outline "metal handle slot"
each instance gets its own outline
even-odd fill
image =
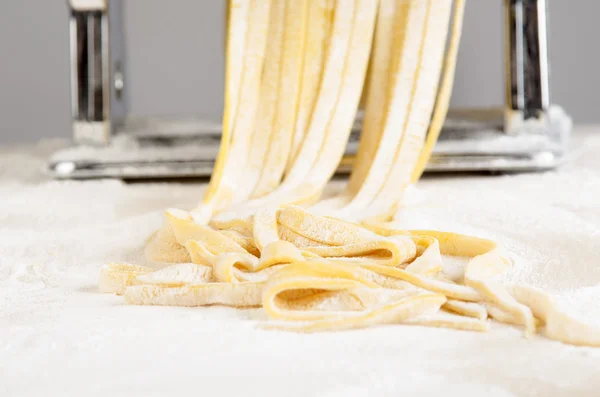
[[[547,34],[546,19],[546,0],[505,0],[506,25],[507,93],[506,99],[507,119],[505,131],[513,134],[517,133],[523,121],[531,119],[543,119],[550,105],[548,66]]]
[[[105,115],[104,106],[103,62],[102,39],[102,26],[104,22],[102,13],[97,11],[89,12],[73,12],[71,16],[71,34],[74,54],[72,60],[74,90],[73,101],[73,117],[80,121],[102,121]]]
[[[71,5],[70,24],[71,74],[71,100],[74,138],[77,143],[107,144],[116,125],[122,122],[126,116],[126,103],[123,91],[124,84],[123,69],[124,49],[121,0],[112,0],[106,3],[86,3],[84,7]]]

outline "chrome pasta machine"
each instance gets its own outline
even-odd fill
[[[124,35],[123,0],[69,0],[72,130],[74,145],[55,153],[47,163],[47,172],[57,178],[82,178],[111,177],[128,179],[193,177],[210,175],[217,155],[221,131],[221,124],[195,118],[181,119],[170,117],[141,118],[128,113],[125,39]],[[544,170],[556,167],[564,160],[572,120],[559,107],[551,105],[549,91],[549,78],[546,0],[504,0],[505,64],[505,106],[498,109],[451,109],[427,169],[430,172],[483,171],[502,172]],[[346,159],[350,159],[357,149],[362,117],[359,111],[346,151]],[[343,161],[338,171],[347,172],[351,166],[351,161]]]

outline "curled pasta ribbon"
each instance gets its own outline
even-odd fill
[[[166,213],[171,237],[185,249],[191,259],[190,263],[176,263],[157,270],[135,265],[107,265],[101,270],[100,290],[125,295],[126,301],[133,304],[186,306],[225,305],[237,307],[263,307],[271,320],[265,327],[307,332],[361,328],[378,324],[398,324],[443,327],[474,331],[488,331],[488,318],[506,323],[524,326],[527,335],[534,334],[539,326],[547,337],[572,343],[598,345],[594,327],[583,325],[557,309],[551,298],[544,293],[524,287],[506,287],[495,278],[512,267],[512,263],[504,257],[492,241],[458,234],[423,230],[398,230],[383,224],[371,224],[366,227],[315,215],[295,207],[287,207],[274,211],[261,213],[252,219],[253,236],[259,256],[251,254],[221,231],[192,222],[187,212],[170,210]],[[444,274],[443,259],[444,255],[470,257],[462,280],[451,280]],[[378,260],[371,249],[356,243],[364,240],[392,245],[399,260],[394,262]],[[299,240],[279,231],[280,227],[292,231]]]
[[[480,299],[491,304],[509,314],[514,323],[525,325],[527,335],[534,334],[536,327],[536,321],[530,308],[521,304],[499,283],[492,279],[508,270],[512,265],[510,261],[503,257],[496,246],[492,241],[450,233],[431,231],[412,231],[416,235],[434,238],[439,242],[441,254],[472,257],[466,267],[464,279],[464,285],[473,289],[479,295]],[[404,234],[404,231],[396,231],[379,226],[371,226],[371,228],[385,235]],[[467,301],[471,299],[462,298]]]
[[[282,236],[285,240],[295,245],[302,246],[304,250],[321,257],[338,258],[345,261],[358,262],[367,260],[384,265],[391,266],[401,265],[413,259],[416,253],[416,246],[411,239],[400,236],[385,237],[372,232],[358,225],[340,220],[326,217],[317,216],[299,207],[291,206],[280,211],[278,218],[278,223],[286,232]]]

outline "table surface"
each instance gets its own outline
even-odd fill
[[[519,328],[495,324],[487,334],[412,326],[394,325],[355,331],[304,335],[263,330],[258,326],[265,318],[261,310],[237,310],[223,307],[193,308],[127,306],[120,297],[97,292],[98,267],[109,261],[142,261],[141,248],[149,234],[162,224],[162,210],[167,207],[191,208],[202,196],[204,184],[150,183],[127,184],[114,180],[84,181],[52,181],[38,173],[45,159],[64,142],[48,141],[34,145],[0,148],[0,396],[74,395],[105,396],[200,394],[282,396],[374,396],[459,394],[500,396],[525,395],[599,395],[600,349],[569,346],[537,337],[526,339]],[[506,176],[430,176],[421,181],[398,216],[399,226],[449,230],[493,238],[515,256],[511,280],[545,287],[565,297],[581,296],[588,305],[587,314],[598,322],[600,287],[600,145],[600,128],[579,128],[575,135],[576,147],[572,161],[557,171]],[[335,182],[329,190],[340,190],[341,182]]]

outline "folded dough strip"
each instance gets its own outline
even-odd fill
[[[340,258],[351,261],[358,262],[367,260],[390,266],[397,266],[405,263],[413,259],[416,253],[416,247],[413,241],[407,238],[387,238],[379,236],[357,225],[331,218],[321,217],[295,206],[291,206],[280,210],[278,217],[278,223],[302,239],[302,249],[322,257]],[[272,236],[278,235],[278,231],[273,231]],[[307,245],[306,240],[314,243]]]
[[[393,297],[402,300],[409,296],[432,295],[426,292],[421,293],[418,289],[406,289],[404,285],[401,286],[402,292],[394,291],[384,288],[378,288],[377,280],[373,277],[373,273],[360,267],[322,260],[293,263],[277,272],[268,280],[263,298],[263,305],[272,318],[283,319],[290,321],[316,321],[333,319],[337,322],[346,318],[350,319],[352,327],[364,326],[374,312],[380,310],[381,301],[388,301]],[[306,310],[310,305],[311,301],[306,299],[312,295],[321,296],[322,291],[346,291],[355,296],[358,306],[352,305],[332,311],[328,310]],[[300,291],[305,291],[301,294],[305,308],[298,310],[298,304],[289,300],[297,295],[289,293]],[[444,300],[438,304],[443,304],[447,298],[440,295]],[[357,308],[361,313],[356,313]]]
[[[404,234],[408,233],[419,236],[427,236],[435,238],[439,241],[441,254],[473,257],[466,266],[464,286],[474,289],[480,298],[507,313],[525,327],[527,336],[535,332],[535,321],[531,309],[515,300],[499,282],[493,280],[493,278],[507,271],[512,264],[500,254],[496,246],[492,241],[458,234],[433,231],[397,231],[381,225],[371,227],[371,229],[384,235]],[[454,296],[454,298],[465,301],[470,301],[462,297]]]
[[[525,286],[512,286],[511,293],[517,301],[531,309],[537,318],[541,320],[544,326],[543,333],[547,338],[575,345],[600,347],[600,326],[585,323],[575,318],[560,308],[554,298],[548,294],[538,289]]]
[[[386,295],[389,288],[401,288],[407,292],[395,296],[404,300],[407,295],[418,298],[423,295],[442,297],[435,311],[448,300],[446,296],[457,291],[470,291],[465,287],[449,285],[451,292],[441,286],[441,282],[430,283],[422,277],[409,274],[400,270],[391,274],[383,271],[382,266],[364,265],[359,266],[351,265],[337,261],[318,260],[294,263],[275,273],[267,282],[263,299],[263,307],[272,318],[290,321],[311,321],[311,324],[300,326],[301,330],[359,328],[373,324],[386,322],[385,318],[390,318],[385,314],[394,308],[394,303],[374,308],[368,305],[357,313],[355,308],[350,307],[332,312],[320,310],[307,310],[312,301],[306,301],[304,307],[299,309],[284,298],[291,291],[308,291],[308,296],[304,296],[305,301],[312,294],[320,295],[321,291],[347,291],[356,296],[361,286],[372,288],[367,295],[372,297],[382,293],[389,302],[392,295]],[[464,321],[459,325],[462,330],[468,323],[471,329],[482,329],[481,324],[470,321]],[[437,294],[412,287],[405,289],[411,284],[424,286],[428,290],[438,289]],[[410,284],[390,282],[395,279],[408,280]],[[396,270],[386,266],[386,269]],[[291,328],[298,328],[295,324]]]
[[[481,301],[481,297],[477,290],[467,285],[454,284],[430,278],[426,276],[415,274],[399,268],[370,263],[366,263],[361,265],[364,269],[368,269],[381,275],[390,277],[405,281],[424,289],[434,292],[443,294],[447,297],[453,299],[471,302],[477,302]]]
[[[255,240],[252,236],[244,234],[234,230],[220,230],[220,234],[221,233],[228,237],[247,251],[251,254],[255,256],[260,256],[260,252],[256,246]]]
[[[284,329],[290,331],[305,332],[331,331],[363,328],[375,325],[387,324],[402,323],[411,318],[430,312],[438,310],[444,302],[446,298],[442,295],[438,294],[424,294],[405,298],[397,302],[386,304],[372,310],[355,313],[350,313],[344,316],[338,315],[323,319],[313,321],[307,324],[282,324],[271,326],[271,328]]]
[[[484,300],[503,310],[517,317],[525,327],[526,335],[532,335],[536,329],[536,321],[530,308],[520,303],[512,297],[505,287],[497,281],[493,280],[494,277],[503,273],[510,269],[512,263],[501,256],[495,249],[489,252],[475,257],[468,263],[465,273],[465,285],[469,285],[478,291]]]
[[[244,281],[261,282],[265,281],[270,273],[265,273],[257,271],[259,259],[248,254],[238,253],[222,253],[214,254],[215,249],[210,249],[202,243],[190,239],[185,246],[192,258],[193,263],[204,265],[212,269],[212,281],[224,283],[239,283]],[[250,276],[248,270],[254,272]]]
[[[190,214],[184,211],[172,209],[166,212],[167,221],[172,230],[176,240],[180,245],[185,246],[187,242],[191,240],[204,245],[215,255],[226,253],[232,253],[249,254],[246,250],[229,238],[221,233],[206,226],[193,221]]]
[[[278,214],[277,219],[278,223],[293,231],[322,245],[343,245],[363,242],[366,240],[374,240],[380,238],[377,234],[366,229],[358,225],[341,220],[317,215],[297,206],[290,206],[282,209]]]
[[[439,242],[435,239],[428,236],[412,236],[411,239],[415,245],[417,252],[417,257],[404,269],[408,272],[430,276],[432,276],[438,273],[443,269],[441,251],[440,253]]]
[[[416,251],[415,244],[409,238],[389,238],[381,237],[358,226],[333,219],[315,216],[300,208],[291,206],[277,212],[269,210],[259,211],[254,217],[254,233],[257,245],[261,251],[261,262],[263,257],[268,258],[269,263],[283,263],[303,258],[293,241],[281,241],[278,229],[280,225],[285,226],[287,230],[299,230],[298,237],[314,242],[315,244],[303,244],[302,250],[320,257],[334,258],[351,262],[360,263],[366,260],[383,265],[392,266],[402,265],[413,259]]]

